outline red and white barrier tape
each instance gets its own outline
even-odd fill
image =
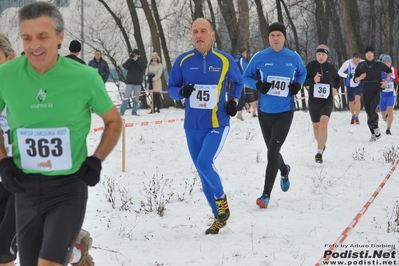
[[[354,227],[358,224],[360,219],[363,215],[368,209],[384,186],[391,176],[395,169],[399,163],[399,160],[397,160],[385,178],[378,187],[363,207],[353,219],[349,225],[345,229],[334,243],[330,246],[329,251],[332,253],[335,249],[337,247],[344,242],[348,235]],[[323,265],[323,262],[327,262],[331,259],[331,255],[330,255],[325,258],[321,258],[318,263],[315,264],[315,266],[319,266]]]
[[[143,126],[156,125],[172,123],[177,122],[183,122],[184,120],[184,118],[179,118],[181,119],[171,119],[165,120],[147,121],[133,123],[133,122],[126,123],[124,124],[125,128],[127,128],[136,126]],[[91,131],[98,132],[104,130],[104,126],[100,126],[102,127],[97,127],[92,129]]]

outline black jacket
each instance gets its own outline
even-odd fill
[[[309,100],[321,101],[325,101],[325,99],[314,98],[313,92],[315,83],[314,78],[317,73],[321,74],[321,78],[319,83],[328,84],[330,85],[330,93],[327,99],[332,99],[333,95],[332,94],[332,88],[339,88],[340,84],[340,76],[338,75],[336,67],[332,64],[326,61],[322,64],[315,60],[308,63],[306,67],[307,73],[306,79],[304,85],[305,87],[309,86]]]
[[[74,55],[70,54],[66,56],[64,57],[66,57],[74,60],[79,62],[83,64],[86,64],[85,61],[78,57]]]
[[[95,58],[94,59],[90,61],[88,65],[90,66],[98,69],[98,72],[102,78],[105,84],[106,80],[107,81],[110,74],[110,69],[109,71],[108,63],[104,60],[101,57],[99,62],[97,62]]]
[[[126,79],[125,84],[141,85],[143,81],[144,72],[147,67],[146,63],[143,59],[139,57],[135,62],[132,58],[127,59],[126,62],[122,65],[127,71]]]
[[[354,79],[358,77],[363,73],[367,74],[365,78],[361,82],[363,90],[362,93],[365,95],[376,94],[380,93],[381,88],[380,82],[382,81],[381,76],[381,72],[391,73],[393,71],[388,67],[383,62],[374,60],[370,61],[365,60],[365,61],[359,63],[355,70],[355,74],[353,78]]]

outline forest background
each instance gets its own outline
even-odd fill
[[[375,46],[377,58],[382,53],[391,55],[394,67],[398,61],[399,42],[395,42],[399,36],[399,0],[190,0],[51,0],[60,8],[66,23],[66,37],[59,53],[67,55],[70,40],[77,39],[83,43],[82,58],[87,62],[93,58],[94,50],[99,49],[114,71],[113,79],[124,81],[124,74],[121,66],[133,49],[138,48],[141,53],[141,57],[148,61],[153,51],[158,53],[165,68],[163,79],[163,88],[166,92],[166,82],[174,60],[181,52],[192,48],[190,33],[192,20],[199,17],[206,17],[214,24],[216,35],[214,47],[235,55],[240,47],[247,47],[249,60],[253,54],[269,46],[267,32],[268,25],[279,20],[287,27],[286,46],[300,54],[305,64],[315,59],[315,49],[318,44],[327,44],[330,48],[330,61],[339,68],[345,60],[349,59],[354,52],[358,52],[363,56],[364,46],[369,45]],[[0,32],[7,34],[18,51],[22,52],[22,46],[19,38],[16,13],[19,8],[32,0],[0,0]],[[166,108],[177,104],[164,92],[162,106]],[[344,83],[341,89],[344,95]]]

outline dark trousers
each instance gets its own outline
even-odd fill
[[[15,203],[15,195],[5,189],[0,181],[0,263],[7,263],[11,262],[15,260],[17,256],[17,248],[15,239],[16,233]]]
[[[17,241],[21,266],[37,266],[38,258],[56,262],[63,265],[67,265],[76,239],[80,231],[83,221],[86,209],[87,197],[87,186],[81,178],[76,175],[56,176],[46,176],[38,174],[31,174],[26,176],[26,181],[23,182],[25,192],[16,194],[15,202],[16,208],[17,232]]]
[[[161,106],[161,93],[159,92],[153,92],[154,109],[153,111],[159,111],[159,110]]]
[[[242,90],[240,98],[237,105],[237,111],[242,111],[245,105],[245,88],[242,89],[244,90]]]
[[[264,140],[267,147],[267,164],[266,168],[264,189],[263,194],[267,194],[270,197],[276,177],[278,170],[284,173],[286,169],[285,163],[281,154],[280,153],[281,148],[284,143],[289,131],[293,118],[294,111],[290,111],[276,114],[270,114],[259,111],[258,114],[258,118]]]
[[[379,118],[377,110],[378,107],[380,102],[380,94],[378,93],[375,93],[371,94],[363,94],[363,97],[364,107],[367,114],[367,122],[369,129],[372,134],[374,134],[374,129],[379,127],[378,126],[378,120]]]

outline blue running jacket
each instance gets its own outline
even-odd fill
[[[202,54],[195,49],[185,52],[178,56],[172,68],[168,83],[168,92],[171,97],[176,100],[182,100],[183,96],[179,93],[184,85],[195,84],[195,89],[189,98],[185,99],[185,115],[184,128],[197,129],[215,128],[230,125],[230,118],[226,110],[226,86],[230,81],[231,87],[229,99],[235,98],[239,99],[243,88],[243,80],[239,69],[232,56],[222,51],[213,48],[204,54]]]
[[[274,84],[266,95],[259,92],[259,99],[258,108],[261,112],[273,114],[295,110],[294,101],[294,96],[289,93],[288,84],[297,82],[303,84],[306,78],[307,71],[300,56],[295,52],[285,48],[278,52],[277,53],[270,47],[257,53],[253,56],[243,74],[244,83],[248,88],[256,89],[256,83],[260,80],[263,82],[270,82]]]

